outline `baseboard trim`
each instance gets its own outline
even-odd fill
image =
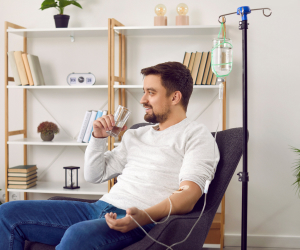
[[[300,237],[298,236],[286,236],[258,235],[248,235],[247,238],[247,246],[250,247],[266,247],[270,248],[274,247],[289,248],[299,248],[300,244]],[[229,234],[231,235],[225,234],[224,237],[224,241],[226,247],[237,246],[241,246],[241,236],[239,235]]]
[[[220,244],[205,244],[204,243],[203,248],[216,248],[220,249]]]

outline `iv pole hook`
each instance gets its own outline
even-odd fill
[[[260,10],[262,10],[264,16],[268,17],[271,16],[272,12],[273,11],[269,8],[260,8],[258,9],[251,9],[251,11]],[[226,20],[225,16],[234,14],[238,14],[243,15],[243,13],[234,12],[232,13],[224,14],[219,16],[218,21],[220,23],[222,23],[220,20],[221,17],[224,17],[224,22],[225,24]],[[264,9],[268,9],[270,12],[270,14],[266,15],[264,11],[266,10]]]
[[[271,16],[272,12],[270,8],[260,8],[258,9],[251,9],[251,11],[258,10],[262,10],[263,11],[263,15],[267,17]],[[269,16],[268,14],[267,16],[264,11],[266,10],[264,9],[268,9],[270,12]]]

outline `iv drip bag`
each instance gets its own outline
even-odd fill
[[[233,52],[233,48],[232,43],[230,39],[222,38],[215,38],[213,41],[213,47],[211,51],[211,67],[214,74],[219,78],[221,78],[225,77],[229,75],[232,69]]]

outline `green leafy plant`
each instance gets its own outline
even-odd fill
[[[52,0],[45,0],[42,4],[40,9],[43,10],[50,8],[56,8],[59,12],[60,15],[63,15],[64,13],[64,8],[70,5],[74,5],[82,9],[82,6],[75,0],[56,0],[58,1]]]
[[[59,133],[59,129],[57,125],[54,123],[46,121],[47,122],[44,122],[40,123],[37,129],[37,132],[40,133],[47,135],[52,134],[52,133],[55,134]]]
[[[300,159],[299,159],[295,162],[294,169],[294,176],[296,177],[296,181],[293,184],[294,186],[295,184],[298,192],[299,198],[300,196]],[[300,155],[300,149],[294,148],[296,147],[291,147],[291,149],[299,155]]]

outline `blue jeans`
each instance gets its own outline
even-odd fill
[[[51,200],[26,200],[24,201],[13,201],[5,203],[0,206],[0,248],[7,250],[23,250],[24,246],[25,240],[47,244],[56,246],[57,250],[75,250],[85,249],[83,250],[96,249],[107,250],[122,249],[140,240],[145,237],[145,233],[138,227],[126,233],[123,233],[109,228],[104,217],[106,213],[112,212],[117,214],[117,219],[125,217],[126,211],[100,200],[94,203],[89,203],[77,201]],[[144,230],[148,232],[156,225],[154,223],[143,226]]]

